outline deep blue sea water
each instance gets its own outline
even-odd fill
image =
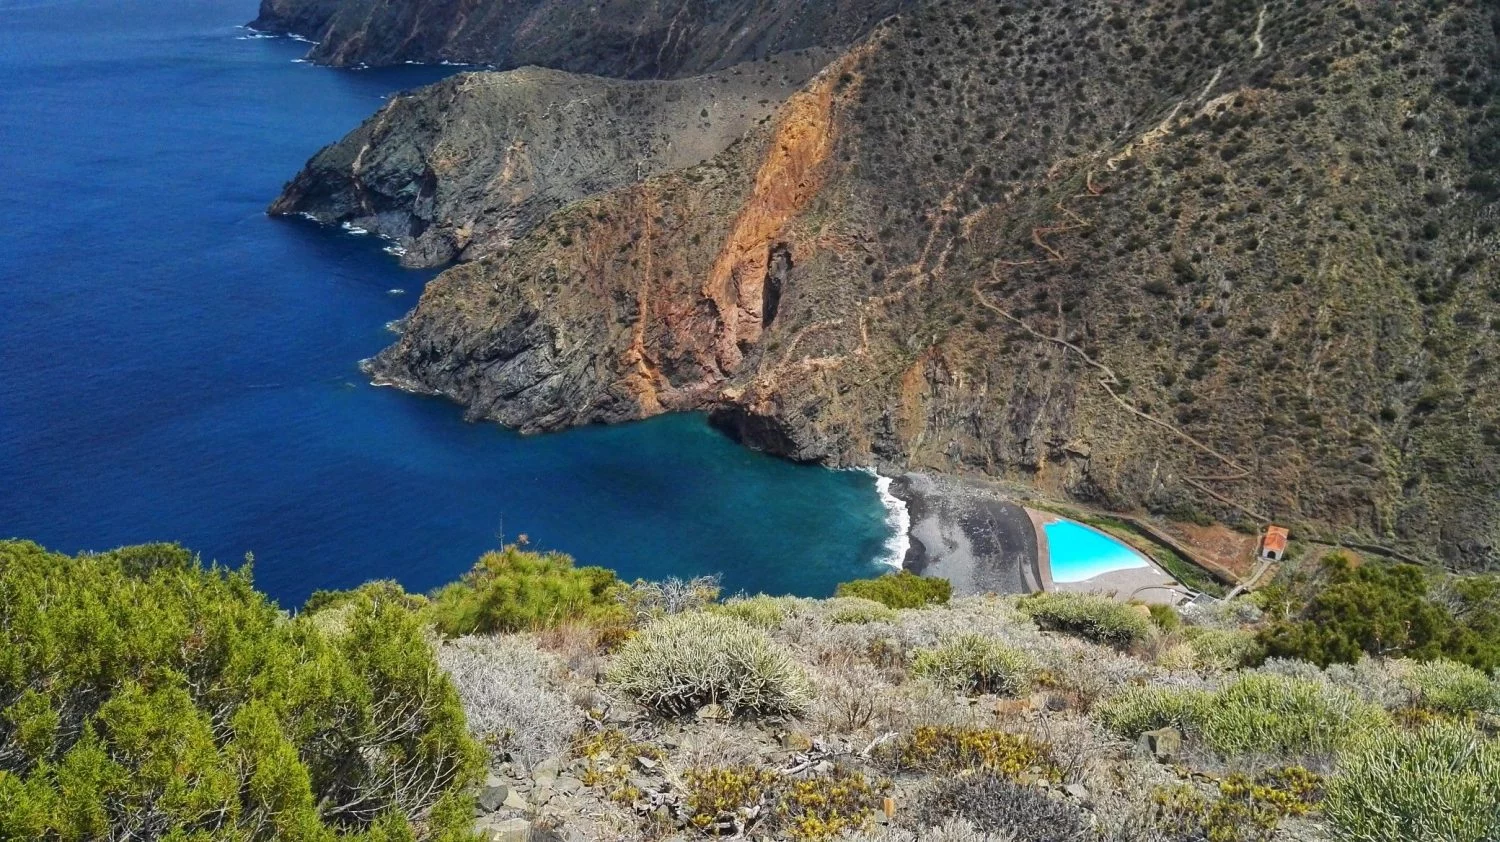
[[[285,606],[298,604],[313,590],[390,577],[423,591],[455,578],[484,550],[516,535],[637,578],[721,572],[729,589],[824,596],[840,581],[878,571],[890,530],[872,476],[793,465],[741,449],[689,416],[525,439],[491,425],[465,424],[455,406],[367,385],[356,365],[393,339],[383,326],[412,307],[430,274],[401,270],[376,241],[297,221],[268,219],[262,210],[310,155],[376,110],[388,93],[433,81],[451,68],[345,72],[295,62],[307,46],[283,39],[253,39],[237,26],[255,15],[255,0],[0,0],[0,182],[5,188],[0,261],[0,536],[25,537],[68,552],[153,540],[179,541],[211,559],[234,563],[253,551],[257,583]]]

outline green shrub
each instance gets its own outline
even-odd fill
[[[1248,674],[1219,689],[1195,714],[1193,725],[1207,745],[1219,754],[1229,756],[1255,753],[1288,756],[1333,754],[1362,733],[1389,725],[1383,710],[1360,699],[1353,692],[1321,682],[1267,674]]]
[[[1213,692],[1161,687],[1130,687],[1104,702],[1095,711],[1104,727],[1130,740],[1149,730],[1174,725],[1222,756],[1264,754],[1283,756],[1330,755],[1343,748],[1362,733],[1387,727],[1389,722],[1383,710],[1364,701],[1351,692],[1320,681],[1267,674],[1247,674]]]
[[[1168,633],[1178,630],[1183,624],[1180,614],[1172,606],[1158,603],[1148,605],[1147,608],[1149,612],[1151,621],[1161,630]]]
[[[994,694],[1006,696],[1017,696],[1029,691],[1037,668],[1028,656],[1001,643],[978,635],[963,635],[946,641],[938,648],[919,651],[915,655],[912,668],[915,675],[932,679],[969,694]]]
[[[1060,780],[1062,772],[1054,760],[1050,745],[1028,736],[995,729],[946,726],[922,726],[903,738],[881,745],[876,758],[893,771],[917,770],[932,773],[945,773],[981,770],[1012,780],[1030,776],[1053,781]]]
[[[776,597],[761,594],[751,597],[734,597],[712,608],[713,612],[737,618],[751,625],[766,629],[778,628],[791,611],[794,600],[787,597]]]
[[[289,618],[252,588],[249,570],[203,569],[191,554],[173,545],[151,545],[96,555],[62,556],[25,542],[0,542],[0,791],[0,839],[180,838],[324,840],[364,830],[386,839],[447,839],[468,829],[473,817],[463,794],[482,766],[480,751],[467,735],[457,693],[437,665],[418,618],[398,599],[377,599],[378,588],[337,600],[345,614],[336,633],[325,632],[309,615]]]
[[[876,622],[894,622],[899,618],[895,610],[872,600],[856,597],[835,597],[824,601],[823,605],[828,621],[837,624],[864,624]]]
[[[1338,773],[1330,781],[1323,811],[1339,839],[1361,842],[1492,842],[1500,837],[1500,745],[1465,726],[1432,722],[1415,731],[1378,731],[1342,757]]]
[[[1019,601],[1018,608],[1029,616],[1043,629],[1066,632],[1100,643],[1123,648],[1143,640],[1151,631],[1151,621],[1135,606],[1120,603],[1107,597],[1091,594],[1054,592],[1033,594]]]
[[[1109,730],[1128,739],[1135,739],[1145,732],[1169,726],[1187,728],[1194,715],[1211,695],[1202,691],[1160,686],[1131,686],[1105,700],[1094,709],[1095,717]]]
[[[875,578],[850,581],[839,585],[836,592],[837,596],[858,597],[875,601],[893,609],[918,608],[947,603],[951,599],[952,589],[950,583],[942,579],[919,576],[908,571],[904,570]]]
[[[512,544],[501,551],[486,553],[462,579],[441,589],[433,598],[432,617],[439,630],[447,636],[532,630],[578,621],[609,624],[624,621],[625,611],[621,598],[624,587],[611,571],[597,567],[575,567],[572,559],[564,554],[527,552]]]
[[[1199,668],[1218,670],[1231,670],[1260,663],[1265,657],[1265,651],[1256,633],[1244,630],[1208,629],[1191,629],[1188,634],[1188,643],[1193,652],[1196,664]]]
[[[1500,685],[1473,667],[1446,660],[1441,659],[1412,665],[1404,681],[1415,695],[1420,706],[1442,713],[1458,716],[1489,711],[1500,707]]]
[[[1262,631],[1262,640],[1271,656],[1306,660],[1325,667],[1332,663],[1354,663],[1364,654],[1427,660],[1444,656],[1487,672],[1500,668],[1500,576],[1486,576],[1440,579],[1431,571],[1412,565],[1365,564],[1356,568],[1344,554],[1334,553],[1324,558],[1312,576],[1295,576],[1273,589],[1293,616]],[[1442,599],[1432,598],[1433,581],[1442,589]]]
[[[708,704],[718,704],[731,714],[782,714],[800,711],[812,698],[808,678],[765,633],[735,618],[711,612],[667,616],[650,624],[619,649],[608,680],[621,691],[655,713],[670,715],[688,714]]]

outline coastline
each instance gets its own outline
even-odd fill
[[[1040,590],[1042,581],[1036,531],[1026,510],[994,484],[956,476],[911,472],[893,479],[889,493],[906,503],[910,524],[910,542],[901,565],[908,571],[948,579],[957,594],[999,593],[1022,594]]]

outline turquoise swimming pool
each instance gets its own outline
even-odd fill
[[[1050,560],[1051,575],[1054,582],[1067,583],[1081,582],[1106,573],[1149,566],[1147,559],[1138,552],[1119,541],[1099,531],[1072,521],[1057,520],[1044,524]]]

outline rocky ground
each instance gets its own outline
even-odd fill
[[[987,596],[901,612],[859,599],[738,598],[719,605],[677,605],[678,611],[724,613],[759,630],[809,690],[796,712],[758,716],[709,702],[675,716],[642,706],[618,685],[619,659],[582,628],[448,641],[438,655],[460,689],[473,731],[493,749],[490,775],[479,792],[476,825],[491,841],[690,839],[718,836],[853,842],[997,842],[1014,839],[1053,842],[1186,842],[1210,820],[1227,841],[1329,839],[1319,808],[1324,776],[1339,769],[1327,734],[1343,733],[1344,724],[1318,717],[1356,715],[1304,706],[1292,731],[1324,734],[1311,743],[1278,735],[1289,723],[1268,707],[1259,735],[1243,745],[1199,730],[1139,725],[1120,700],[1146,686],[1176,693],[1209,692],[1246,680],[1326,695],[1371,716],[1382,704],[1395,711],[1413,703],[1408,662],[1369,662],[1324,673],[1311,665],[1274,661],[1254,671],[1241,668],[1253,650],[1254,608],[1243,604],[1183,608],[1186,625],[1166,630],[1140,620],[1142,636],[1111,646],[1040,629],[1015,599]],[[1005,651],[1007,682],[988,686],[946,683],[983,660],[947,673],[925,667],[930,654],[958,640],[982,640]],[[1309,809],[1235,811],[1236,781],[1277,779],[1310,774]],[[817,793],[824,824],[788,824],[788,793]],[[828,785],[851,796],[846,813],[830,807]],[[1227,798],[1219,819],[1194,812],[1198,797],[1204,810]],[[953,786],[970,793],[952,804]]]

